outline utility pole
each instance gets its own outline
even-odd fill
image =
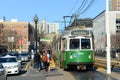
[[[108,5],[109,1],[110,0],[106,0],[106,10],[105,14],[106,24],[106,28],[107,42],[106,50],[107,52],[107,74],[111,74],[111,65],[110,52],[110,48],[111,44],[110,39],[110,34],[109,21],[109,3]]]

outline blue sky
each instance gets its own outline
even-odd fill
[[[44,19],[45,19],[49,22],[59,21],[63,21],[63,16],[69,16],[67,15],[71,16],[71,15],[76,12],[83,0],[1,0],[0,9],[0,19],[2,19],[4,15],[6,17],[6,21],[10,21],[11,19],[16,18],[20,21],[22,22],[25,21],[29,22],[33,22],[33,19],[34,17],[36,13],[39,18],[39,22],[40,21]],[[104,10],[105,10],[105,1],[107,0],[95,0],[93,4],[85,13],[81,14],[80,13],[80,18],[93,18],[98,15],[98,14]],[[64,25],[63,23],[60,23],[60,29],[63,29]],[[86,0],[89,1],[91,0]],[[78,1],[77,3],[75,2]]]

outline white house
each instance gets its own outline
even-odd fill
[[[105,26],[106,28],[105,23],[106,25],[105,18],[105,11],[103,11],[103,12],[96,16],[93,20],[93,30],[94,38],[95,50],[105,50],[106,46],[106,33]],[[109,11],[109,24],[110,32],[110,36],[115,35],[120,35],[120,11]],[[110,46],[113,47],[115,46]]]

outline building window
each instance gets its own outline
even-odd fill
[[[25,33],[26,31],[26,29],[24,29],[21,31]]]
[[[115,27],[118,29],[120,29],[120,25],[119,25]]]
[[[23,28],[26,28],[26,25],[23,25]]]
[[[10,25],[10,30],[14,30],[14,25]]]
[[[118,24],[118,20],[116,18],[116,24]]]
[[[120,34],[120,30],[119,32],[120,28],[120,18],[116,18],[116,30],[117,28],[116,34]]]
[[[120,30],[118,30],[117,29],[116,34],[120,34]]]
[[[24,35],[24,38],[26,38],[26,35]]]
[[[120,18],[117,18],[116,20],[116,24],[120,24]]]

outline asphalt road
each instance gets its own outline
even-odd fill
[[[8,80],[118,80],[120,79],[118,75],[118,78],[114,76],[117,76],[115,75],[108,75],[106,74],[106,70],[104,69],[96,69],[92,71],[88,71],[82,70],[84,71],[79,70],[63,71],[64,70],[57,67],[52,69],[51,70],[51,71],[47,73],[44,73],[42,69],[40,72],[36,70],[30,66],[31,67],[28,67],[28,70],[27,68],[23,68],[22,72],[20,73],[22,74],[16,75],[10,75],[8,76]],[[27,65],[23,67],[25,67],[29,66],[29,65],[24,64]],[[117,73],[120,74],[120,72]]]

